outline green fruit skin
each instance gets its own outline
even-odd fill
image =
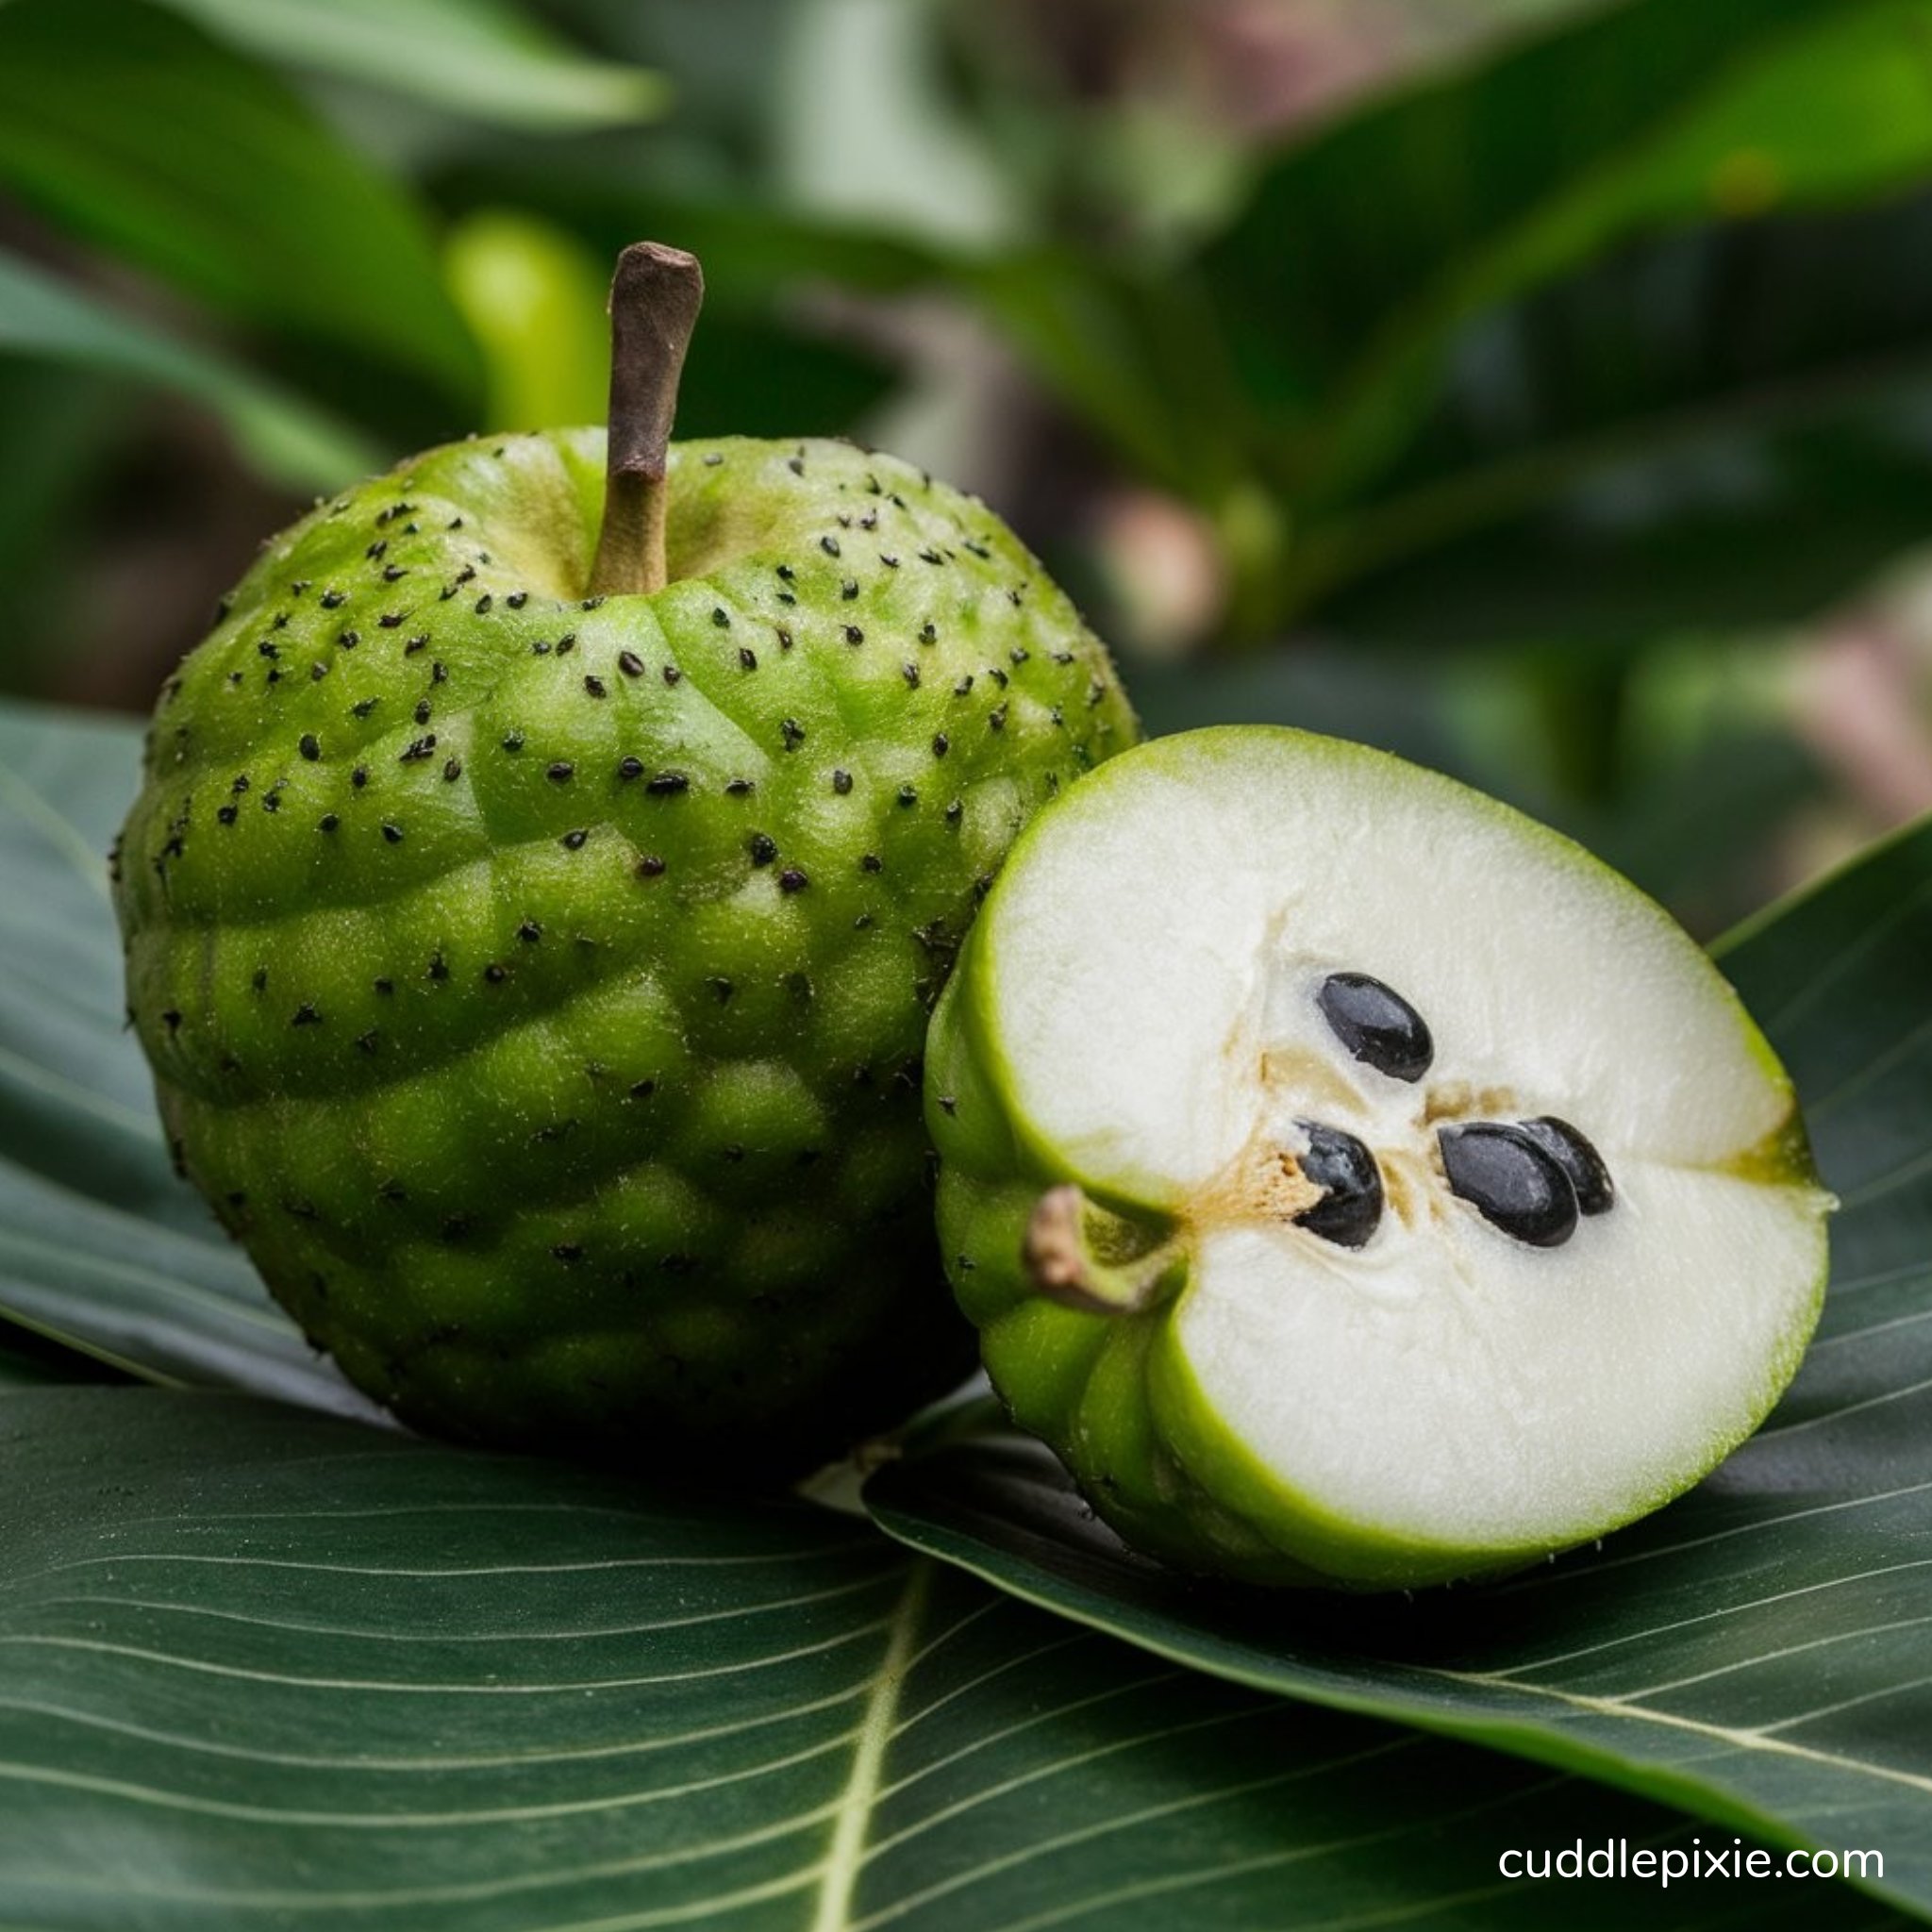
[[[893,460],[838,443],[687,442],[672,451],[669,587],[653,596],[584,597],[604,495],[602,431],[479,440],[433,451],[324,504],[268,548],[163,692],[114,869],[129,998],[175,1156],[311,1340],[410,1424],[449,1437],[628,1462],[690,1450],[685,1473],[796,1471],[899,1419],[967,1371],[973,1347],[936,1267],[919,1065],[928,1014],[976,907],[1022,824],[1057,789],[1138,735],[1106,653],[1022,545],[984,507]]]
[[[1481,1549],[1397,1539],[1339,1520],[1282,1482],[1230,1435],[1199,1388],[1174,1333],[1191,1277],[1187,1232],[1167,1214],[1073,1171],[1010,1105],[997,1024],[990,1009],[990,926],[974,925],[932,1018],[926,1059],[926,1115],[941,1164],[936,1208],[943,1257],[960,1307],[978,1330],[983,1363],[1012,1421],[1054,1448],[1100,1518],[1132,1547],[1187,1571],[1269,1585],[1382,1591],[1505,1574],[1555,1554],[1547,1543]],[[1098,1214],[1115,1216],[1118,1244],[1162,1257],[1159,1289],[1132,1312],[1088,1312],[1042,1295],[1022,1261],[1028,1223],[1044,1191],[1071,1180],[1082,1187]],[[1727,1167],[1745,1179],[1823,1193],[1793,1090],[1773,1050],[1739,1003],[1735,1012],[1766,1075],[1790,1102],[1786,1120]],[[1759,1422],[1794,1374],[1824,1295],[1823,1236],[1811,1316],[1766,1374]],[[1688,1483],[1637,1499],[1624,1520],[1631,1522],[1671,1501]],[[1713,1463],[1745,1438],[1748,1428],[1712,1453]],[[1581,1541],[1615,1525],[1598,1524],[1577,1531]],[[1559,840],[1584,865],[1601,862]],[[1222,737],[1273,727],[1223,727]]]

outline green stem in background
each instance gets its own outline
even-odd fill
[[[703,276],[697,258],[683,251],[647,241],[630,245],[620,256],[610,293],[611,348],[606,502],[589,589],[592,594],[653,593],[666,584],[667,455],[681,371],[703,298]]]

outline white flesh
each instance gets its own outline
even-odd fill
[[[1181,1214],[1199,1241],[1175,1335],[1205,1397],[1232,1438],[1313,1508],[1375,1533],[1478,1546],[1560,1542],[1663,1499],[1758,1419],[1807,1334],[1824,1265],[1823,1194],[1718,1172],[1779,1129],[1791,1106],[1734,996],[1702,952],[1650,901],[1557,835],[1448,781],[1375,754],[1297,734],[1241,731],[1157,742],[1108,764],[1041,821],[986,910],[991,1013],[1008,1090],[1028,1127],[1092,1190]],[[1587,1134],[1610,1170],[1618,1200],[1554,1250],[1514,1241],[1448,1191],[1434,1151],[1441,1119],[1514,1119],[1557,1115]],[[1346,1129],[1377,1155],[1390,1202],[1368,1245],[1351,1252],[1264,1210],[1274,1149],[1299,1150],[1298,1115]],[[1435,1064],[1412,1086],[1350,1058],[1315,1003],[1316,989],[1339,970],[1372,974],[1407,999],[1433,1030]]]

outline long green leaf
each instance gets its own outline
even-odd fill
[[[0,182],[73,233],[169,280],[225,312],[304,341],[338,344],[427,378],[452,399],[467,399],[477,376],[474,348],[442,284],[439,262],[419,212],[401,192],[329,132],[281,83],[160,7],[139,0],[11,0],[0,8]]]
[[[669,87],[658,75],[592,58],[574,50],[521,8],[498,0],[170,0],[170,4],[233,43],[268,59],[402,93],[480,121],[536,131],[565,131],[627,124],[658,115],[668,102]]]
[[[1680,1817],[1464,1746],[1229,1688],[1027,1608],[948,1569],[907,1557],[859,1521],[800,1506],[651,1493],[526,1461],[444,1451],[240,1399],[127,1391],[17,1391],[0,1396],[0,1919],[66,1932],[263,1932],[293,1924],[440,1932],[708,1925],[739,1932],[986,1932],[1061,1925],[1152,1932],[1409,1923],[1453,1927],[1625,1926],[1634,1907],[1661,1931],[1736,1923],[1739,1886],[1525,1885],[1499,1874],[1503,1852],[1616,1841],[1685,1856],[1713,1837]],[[1828,1931],[1902,1923],[1833,1884],[1751,1886],[1752,1924]]]
[[[1207,1670],[1341,1707],[1405,1718],[1606,1777],[1752,1828],[1830,1842],[1855,1819],[1863,1843],[1884,1851],[1887,1890],[1932,1917],[1932,1030],[1924,961],[1932,951],[1932,824],[1897,840],[1749,930],[1724,961],[1798,1081],[1824,1174],[1844,1202],[1833,1230],[1834,1277],[1819,1336],[1793,1388],[1764,1430],[1687,1499],[1591,1551],[1492,1587],[1374,1606],[1207,1591],[1130,1555],[1090,1521],[1049,1457],[1012,1442],[954,1447],[884,1475],[868,1494],[886,1527],[1019,1592]]]
[[[222,421],[250,461],[269,479],[299,489],[331,489],[380,466],[377,453],[358,433],[216,355],[167,337],[97,304],[90,296],[0,250],[0,354],[94,369],[180,395],[209,408]]]

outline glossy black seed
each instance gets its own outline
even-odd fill
[[[563,834],[559,841],[563,848],[572,851],[579,850],[587,841],[590,833],[587,828],[578,828]]]
[[[546,775],[552,782],[560,784],[569,782],[574,775],[575,764],[565,760],[558,760],[550,764],[546,770]]]
[[[1450,1189],[1507,1235],[1529,1244],[1545,1247],[1561,1246],[1574,1232],[1578,1218],[1577,1195],[1562,1166],[1537,1139],[1516,1124],[1481,1122],[1440,1129],[1438,1139]]]
[[[1433,1060],[1433,1042],[1429,1028],[1415,1008],[1384,983],[1363,973],[1346,972],[1330,974],[1317,993],[1317,1002],[1333,1031],[1352,1057],[1400,1081],[1414,1082],[1425,1074]]]
[[[847,795],[852,791],[854,783],[851,773],[841,768],[833,771],[831,782],[834,792],[840,795]]]
[[[1544,1116],[1520,1122],[1521,1128],[1556,1159],[1572,1184],[1581,1214],[1591,1217],[1607,1211],[1615,1204],[1615,1190],[1607,1167],[1593,1144],[1574,1126],[1557,1117]]]
[[[1362,1141],[1341,1129],[1307,1119],[1295,1123],[1307,1137],[1308,1148],[1299,1158],[1302,1172],[1310,1182],[1326,1190],[1324,1198],[1294,1218],[1297,1224],[1336,1244],[1352,1249],[1363,1247],[1378,1227],[1384,1202],[1383,1181],[1374,1156]]]
[[[626,676],[634,678],[641,675],[645,669],[643,662],[633,651],[625,650],[620,653],[617,661],[620,669]]]
[[[617,773],[620,779],[626,782],[634,780],[642,775],[644,769],[642,761],[634,755],[626,755],[618,764]]]
[[[755,867],[770,864],[778,856],[776,842],[761,831],[753,835],[749,844],[751,862]]]

